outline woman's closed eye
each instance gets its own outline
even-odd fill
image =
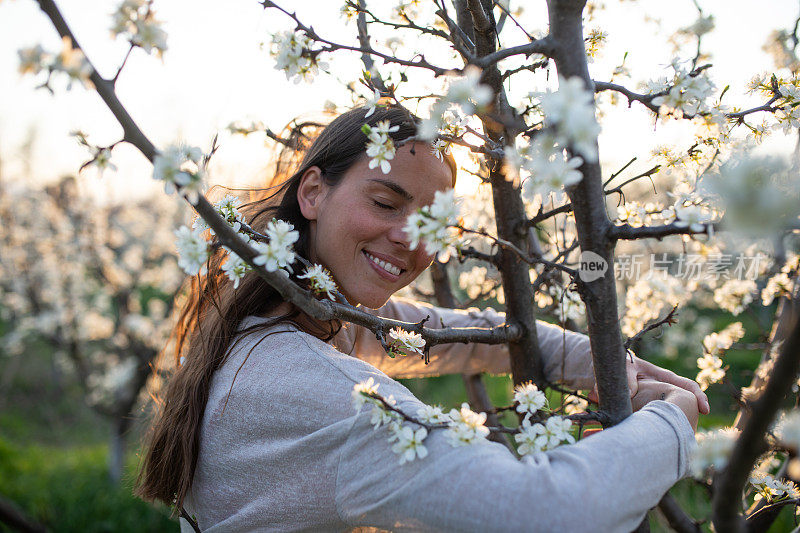
[[[378,200],[373,200],[374,205],[382,209],[391,210],[392,210],[396,209],[394,205],[389,204],[382,202]]]

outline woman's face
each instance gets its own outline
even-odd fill
[[[403,230],[407,217],[421,207],[432,204],[435,192],[452,188],[452,174],[448,165],[431,154],[427,144],[415,142],[415,154],[411,153],[411,144],[398,148],[389,174],[383,174],[380,168],[369,169],[367,157],[358,160],[344,175],[338,185],[332,187],[325,184],[317,167],[312,167],[304,176],[298,191],[298,200],[304,216],[310,220],[311,260],[321,264],[330,270],[340,290],[350,303],[375,308],[382,306],[391,295],[414,280],[431,262],[433,257],[426,252],[423,243],[413,251]]]

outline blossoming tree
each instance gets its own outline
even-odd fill
[[[174,203],[163,200],[100,207],[77,193],[75,179],[68,177],[44,191],[30,186],[9,183],[0,185],[0,214],[5,222],[0,242],[0,315],[5,325],[5,334],[0,337],[0,350],[19,366],[24,350],[35,350],[43,344],[52,347],[57,362],[78,379],[88,404],[111,422],[109,472],[112,479],[119,480],[122,472],[126,435],[139,412],[142,392],[158,355],[167,343],[170,327],[168,316],[181,281],[181,272],[174,257],[170,228],[176,224],[180,215]]]
[[[457,296],[478,302],[493,297],[505,305],[507,324],[492,329],[433,327],[379,318],[347,303],[326,271],[293,252],[299,234],[285,221],[273,220],[262,233],[250,227],[232,196],[213,205],[204,198],[203,153],[198,149],[181,145],[157,148],[130,117],[114,91],[117,78],[105,79],[94,69],[52,0],[37,0],[65,42],[58,56],[35,46],[20,52],[21,70],[50,78],[63,74],[95,89],[123,127],[124,138],[154,163],[154,178],[190,202],[202,220],[177,232],[181,265],[188,274],[202,276],[211,253],[226,253],[224,271],[234,284],[253,271],[314,319],[348,321],[373,331],[390,356],[427,357],[431,346],[451,342],[507,343],[515,388],[513,405],[497,408],[483,404],[479,381],[469,377],[472,404],[448,411],[432,405],[415,414],[402,412],[369,381],[352,390],[355,408],[371,405],[375,429],[383,431],[401,463],[426,458],[425,438],[431,431],[444,431],[453,446],[464,446],[492,435],[511,434],[521,457],[573,442],[586,421],[614,425],[632,413],[625,368],[627,353],[651,332],[675,322],[679,306],[715,306],[736,315],[751,307],[758,291],[764,306],[780,299],[776,325],[755,344],[764,354],[752,385],[737,397],[743,407],[735,428],[702,435],[694,474],[713,491],[713,521],[718,531],[765,530],[782,506],[797,502],[797,489],[788,478],[800,479],[798,416],[792,412],[772,427],[798,374],[800,346],[796,290],[798,265],[791,238],[798,228],[798,184],[796,167],[783,157],[754,155],[752,144],[774,129],[797,135],[800,83],[795,74],[797,30],[773,34],[771,46],[781,60],[774,74],[754,78],[750,88],[762,101],[748,109],[722,103],[728,88],[718,90],[702,47],[702,37],[713,29],[713,19],[698,6],[698,20],[681,31],[681,40],[693,48],[687,57],[681,46],[666,75],[632,90],[622,82],[632,76],[623,62],[609,81],[591,79],[587,61],[603,45],[603,31],[583,31],[598,6],[587,9],[585,0],[547,0],[548,32],[538,37],[527,31],[507,1],[473,0],[402,1],[390,9],[347,0],[341,10],[352,24],[352,40],[337,42],[277,2],[262,0],[260,6],[286,18],[286,30],[271,36],[274,63],[291,80],[308,82],[328,71],[341,55],[359,54],[365,67],[349,90],[370,110],[386,105],[415,105],[423,117],[416,137],[401,142],[428,141],[434,154],[461,150],[464,170],[480,178],[476,191],[458,201],[453,190],[437,194],[433,204],[408,217],[405,230],[413,244],[439,254],[431,276],[436,301],[457,306]],[[658,123],[681,121],[693,127],[689,144],[657,150],[647,168],[633,173],[635,159],[611,173],[601,166],[598,113],[622,106],[642,106]],[[585,328],[590,337],[597,388],[596,408],[586,408],[588,397],[545,380],[534,320],[547,315],[567,326]],[[149,1],[124,0],[114,17],[114,32],[148,53],[164,53],[167,43]],[[734,323],[697,341],[699,381],[706,387],[725,379],[724,354],[746,336],[742,323]],[[389,173],[397,146],[388,122],[362,127],[370,167]],[[698,532],[699,528],[667,495],[659,506],[674,529]],[[636,187],[645,180],[669,192],[670,202],[664,205]],[[543,391],[548,386],[567,394],[569,405],[550,409]],[[262,131],[278,142],[290,142],[260,124],[231,126],[238,134]],[[495,415],[505,409],[519,414],[519,428],[501,427]],[[107,164],[113,147],[90,146],[95,164]],[[759,497],[747,511],[740,506],[742,492]],[[637,267],[631,259],[647,250],[648,263]],[[448,277],[456,274],[462,286],[456,296]],[[621,317],[618,293],[625,295]]]

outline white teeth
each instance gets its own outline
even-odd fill
[[[399,276],[402,271],[400,268],[395,266],[390,263],[381,260],[377,258],[366,252],[364,252],[367,257],[375,264],[379,266],[391,274]]]

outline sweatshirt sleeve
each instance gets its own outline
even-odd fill
[[[344,327],[335,340],[339,349],[371,364],[390,376],[396,378],[421,377],[455,373],[474,374],[484,372],[498,374],[510,372],[510,361],[507,345],[490,345],[475,343],[438,345],[431,349],[430,363],[426,366],[420,358],[412,357],[389,358],[373,334],[365,328],[351,324]],[[588,389],[595,386],[589,339],[584,334],[568,331],[542,321],[537,321],[537,333],[544,361],[545,376],[552,382],[561,382],[574,389]],[[386,305],[375,311],[367,310],[379,316],[414,323],[430,317],[426,324],[432,327],[480,327],[489,328],[505,323],[505,314],[490,308],[480,310],[473,308],[462,310],[446,309],[402,298],[392,298]]]
[[[369,418],[369,409],[365,408],[357,415],[340,457],[336,485],[336,505],[341,519],[352,526],[372,526],[397,531],[532,531],[633,531],[669,488],[685,474],[694,442],[693,432],[686,418],[675,405],[656,400],[617,426],[571,444],[518,461],[503,446],[490,441],[454,448],[447,443],[440,430],[433,431],[424,442],[429,454],[424,458],[400,465],[387,440],[388,432],[385,426],[373,431]],[[414,409],[413,403],[405,402],[404,409]]]

